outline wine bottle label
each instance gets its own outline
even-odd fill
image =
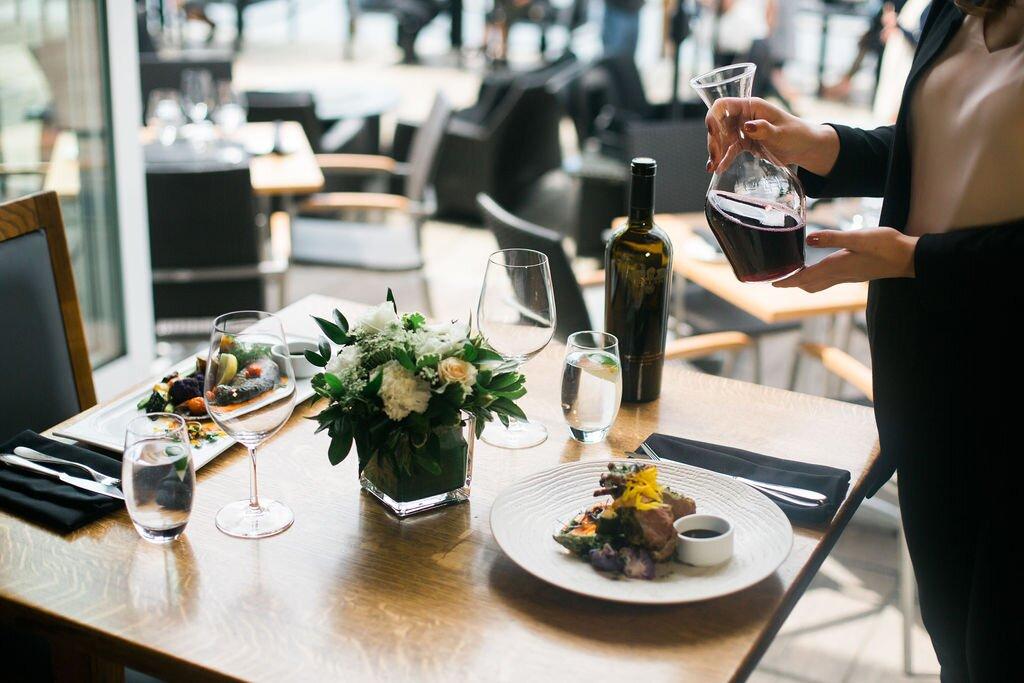
[[[646,365],[656,363],[662,363],[664,354],[662,350],[657,352],[651,352],[633,355],[634,354],[623,354],[621,357],[624,363],[626,362],[637,365]]]
[[[647,295],[652,294],[662,286],[666,280],[667,268],[663,267],[658,268],[646,266],[642,261],[634,263],[623,260],[615,265],[617,271],[626,282],[633,295]]]

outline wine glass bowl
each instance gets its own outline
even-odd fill
[[[756,66],[745,63],[722,67],[692,79],[690,83],[714,114],[721,146],[726,150],[723,165],[713,176],[707,193],[705,212],[709,225],[739,280],[746,282],[775,281],[802,268],[805,261],[806,203],[804,191],[796,175],[787,167],[777,162],[760,143],[747,137],[743,131],[743,124],[756,118],[751,106],[751,93]]]
[[[284,332],[279,320],[271,314],[259,311],[243,311],[222,315],[214,322],[204,374],[204,396],[211,419],[227,434],[247,448],[250,458],[250,498],[223,506],[217,515],[217,526],[223,532],[237,537],[257,538],[276,534],[288,528],[294,519],[291,510],[281,502],[259,498],[256,468],[256,448],[264,443],[287,422],[293,411],[296,388],[289,355],[280,351],[287,348]]]
[[[510,365],[521,365],[541,351],[554,336],[556,318],[550,266],[546,255],[538,251],[527,249],[507,249],[495,252],[489,258],[477,310],[477,326],[493,349]],[[492,445],[507,448],[527,448],[543,442],[547,436],[547,429],[540,423],[511,419],[508,428],[492,423],[487,426],[481,438]]]

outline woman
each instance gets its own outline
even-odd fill
[[[824,232],[808,236],[808,245],[839,249],[820,262],[774,284],[817,292],[842,282],[871,281],[868,314],[874,374],[875,409],[881,448],[870,493],[897,471],[904,526],[918,582],[922,614],[940,661],[943,681],[1019,681],[1015,649],[1024,645],[1021,628],[1020,509],[1016,499],[1021,475],[1020,393],[1024,367],[1016,335],[1010,334],[1024,299],[1024,162],[1024,8],[1019,0],[975,0],[971,5],[935,0],[929,12],[895,125],[869,130],[806,123],[760,100],[719,100],[708,114],[709,171],[724,168],[748,140],[755,140],[783,163],[798,165],[803,183],[811,196],[884,196],[880,227],[853,232]]]

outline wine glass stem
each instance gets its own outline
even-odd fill
[[[250,459],[250,507],[255,511],[260,510],[260,505],[258,495],[257,470],[256,459],[256,451],[255,447],[249,447],[248,451]]]

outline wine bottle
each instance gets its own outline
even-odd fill
[[[668,319],[672,269],[672,246],[667,236],[654,222],[654,186],[656,163],[652,158],[634,158],[631,164],[630,206],[627,222],[614,233],[607,246],[605,260],[606,275],[605,294],[605,330],[618,337],[623,376],[622,401],[627,402],[645,402],[657,399],[660,393]]]

